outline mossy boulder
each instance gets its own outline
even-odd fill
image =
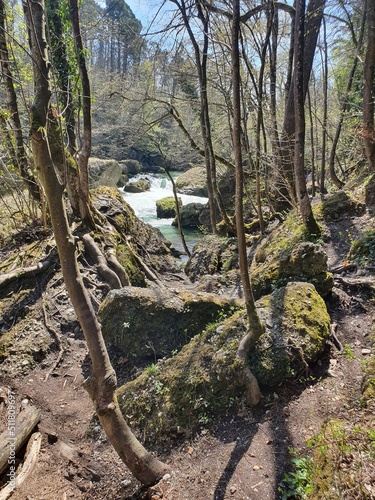
[[[93,202],[98,211],[107,216],[121,237],[116,237],[116,231],[111,232],[107,235],[112,241],[112,245],[115,247],[117,258],[124,267],[128,275],[131,284],[135,286],[145,286],[145,269],[140,260],[152,269],[158,272],[177,272],[179,268],[168,247],[165,240],[157,229],[142,221],[136,217],[134,212],[121,194],[118,189],[102,187],[93,191]]]
[[[321,295],[326,296],[331,290],[333,286],[333,278],[327,267],[327,257],[326,253],[320,244],[303,240],[305,236],[303,228],[291,221],[290,216],[277,231],[273,231],[257,248],[250,270],[254,296],[258,298],[292,281],[306,281],[314,284]]]
[[[113,160],[109,160],[96,158],[90,158],[88,167],[89,181],[90,188],[96,188],[100,186],[104,186],[115,187],[119,181],[121,177],[122,173],[122,169],[120,165],[117,161]]]
[[[237,311],[232,316],[220,323],[210,326],[200,334],[196,336],[173,357],[150,366],[137,378],[118,389],[118,401],[122,412],[146,441],[166,440],[178,435],[188,434],[201,426],[207,425],[216,414],[222,415],[237,402],[243,402],[245,391],[243,384],[243,366],[236,356],[239,344],[246,332],[247,323],[244,311]],[[259,311],[267,329],[257,344],[250,360],[250,367],[257,376],[261,385],[274,386],[303,369],[318,357],[329,334],[329,318],[323,301],[312,285],[305,283],[293,283],[258,302]]]
[[[150,190],[151,186],[150,182],[146,179],[142,178],[135,181],[128,182],[124,187],[124,191],[131,193],[141,193]]]
[[[207,197],[207,178],[206,171],[204,167],[195,167],[188,170],[182,174],[177,178],[175,183],[177,191],[182,194],[197,196]]]
[[[104,336],[110,343],[123,350],[127,355],[135,360],[142,358],[169,356],[173,350],[179,349],[195,335],[203,330],[206,326],[239,306],[234,300],[215,296],[201,292],[177,292],[170,290],[153,287],[148,288],[126,287],[119,290],[114,290],[109,293],[100,308],[99,314]]]
[[[163,219],[164,218],[172,218],[176,216],[176,211],[175,200],[173,196],[171,197],[165,197],[161,199],[156,201],[156,208],[157,218]],[[179,207],[182,207],[182,202],[181,198],[178,198]]]
[[[238,256],[236,238],[231,238],[221,237],[213,235],[209,235],[202,238],[195,247],[192,255],[186,265],[185,272],[190,279],[195,282],[205,275],[213,275],[222,272],[227,272],[238,267]]]
[[[180,222],[182,227],[193,228],[197,228],[201,225],[200,222],[200,215],[205,205],[198,203],[190,203],[181,207],[180,212]],[[177,220],[175,219],[171,225],[177,226]]]
[[[322,215],[324,220],[330,221],[338,219],[345,218],[348,216],[358,216],[364,214],[366,208],[365,204],[349,196],[345,191],[339,191],[326,198],[322,203]]]
[[[365,373],[362,384],[363,403],[367,405],[371,403],[371,406],[375,406],[375,357],[372,357],[367,363],[365,367]]]
[[[265,327],[265,332],[260,338],[250,356],[250,365],[260,384],[268,386],[276,386],[287,378],[305,371],[309,364],[317,360],[323,350],[330,333],[330,320],[325,303],[312,284],[301,282],[295,282],[277,290],[270,295],[264,297],[257,302],[258,312]]]

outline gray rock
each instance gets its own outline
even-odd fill
[[[236,302],[230,299],[204,293],[178,292],[154,287],[148,288],[126,287],[119,290],[114,290],[110,292],[100,307],[99,316],[102,324],[103,334],[107,340],[124,351],[128,357],[133,359],[165,356],[184,345],[195,335],[203,330],[207,324],[213,321],[223,313],[236,306]]]
[[[90,188],[96,188],[100,186],[116,187],[117,184],[122,174],[122,169],[118,162],[114,160],[107,160],[96,158],[89,158],[89,182]]]

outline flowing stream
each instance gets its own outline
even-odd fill
[[[122,194],[127,202],[134,210],[137,217],[155,227],[159,229],[165,237],[171,242],[173,247],[180,252],[184,252],[183,246],[176,226],[171,226],[173,219],[158,219],[156,215],[156,201],[169,196],[173,196],[172,184],[166,174],[140,174],[131,178],[130,183],[141,178],[147,179],[151,185],[151,190],[140,193],[129,193],[122,190]],[[183,228],[183,230],[188,248],[192,250],[195,245],[202,236],[201,232],[195,229]],[[177,194],[182,200],[183,205],[195,202],[205,204],[208,202],[208,198],[181,194]],[[181,173],[174,172],[172,176],[175,180]],[[186,255],[181,255],[181,260],[187,260]]]

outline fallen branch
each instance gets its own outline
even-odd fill
[[[353,271],[357,269],[357,265],[353,263],[348,263],[350,264],[345,264],[337,266],[334,267],[329,270],[334,274],[350,271]]]
[[[335,277],[335,281],[349,287],[353,287],[364,286],[373,287],[375,286],[375,282],[373,277],[370,278],[368,277],[351,278]]]
[[[20,412],[15,421],[15,435],[12,435],[11,430],[9,428],[0,435],[0,474],[7,468],[11,450],[17,453],[20,448],[22,447],[37,424],[40,420],[40,411],[33,406],[29,406]]]
[[[15,484],[9,483],[6,487],[1,490],[0,495],[0,500],[6,500],[12,495],[14,491],[20,487],[25,480],[30,474],[35,466],[38,460],[39,453],[41,445],[42,435],[40,432],[35,432],[37,433],[32,434],[28,443],[25,454],[25,459],[23,463],[22,468],[19,474],[17,474]]]
[[[10,283],[19,279],[23,279],[33,277],[42,273],[45,271],[55,263],[55,259],[47,259],[44,261],[42,261],[33,266],[31,266],[24,268],[20,268],[13,271],[9,273],[4,274],[0,276],[0,288],[4,287]]]

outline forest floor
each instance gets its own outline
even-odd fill
[[[265,393],[262,402],[255,410],[243,409],[223,419],[219,418],[190,439],[175,443],[173,447],[162,446],[152,451],[170,466],[171,470],[153,490],[143,491],[103,436],[99,427],[92,423],[93,410],[91,402],[82,385],[88,361],[87,349],[79,327],[67,332],[61,338],[64,351],[62,362],[53,370],[58,351],[50,351],[47,357],[27,374],[13,376],[11,368],[1,379],[1,387],[12,390],[19,406],[25,400],[42,411],[39,429],[42,433],[42,445],[38,461],[30,477],[12,495],[12,500],[50,500],[79,499],[112,500],[145,498],[177,500],[233,499],[238,500],[271,500],[281,498],[280,483],[291,466],[291,448],[296,448],[309,455],[308,439],[320,432],[323,422],[331,417],[375,427],[374,415],[360,404],[363,361],[374,354],[374,338],[375,304],[370,287],[354,286],[348,287],[337,278],[334,291],[326,302],[342,350],[330,342],[321,359],[308,375],[278,388],[277,392]],[[350,245],[350,239],[362,234],[374,221],[367,215],[336,220],[330,227],[331,238],[324,245],[328,255],[329,266],[334,267],[346,260]],[[64,299],[63,282],[56,280],[54,297],[62,295],[59,312],[64,316],[72,313],[68,303]],[[120,375],[129,369],[127,359],[114,355],[114,363]],[[368,496],[346,496],[345,498],[362,498],[375,499],[375,476],[370,474]],[[6,421],[6,400],[0,396],[0,410],[3,426]],[[52,329],[59,317],[51,315]],[[375,467],[373,463],[368,465],[373,474]],[[52,304],[46,303],[50,313]],[[46,380],[46,375],[52,368],[52,372]]]

